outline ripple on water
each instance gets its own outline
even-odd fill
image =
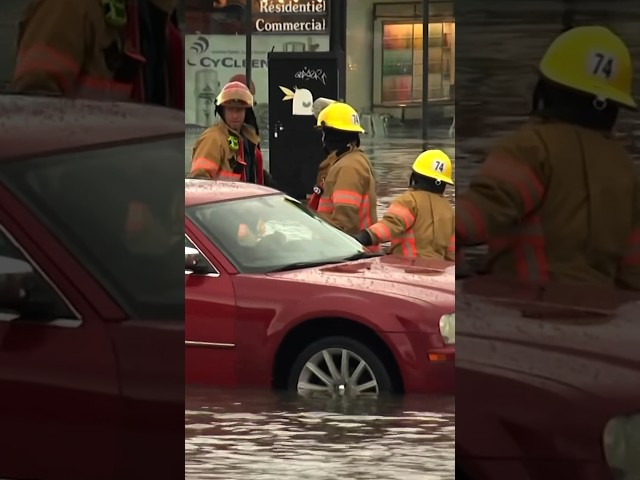
[[[185,413],[185,478],[193,480],[216,479],[234,480],[239,479],[284,480],[346,478],[356,480],[407,480],[454,479],[455,416],[453,399],[434,399],[423,397],[391,398],[350,404],[344,401],[320,404],[295,397],[284,397],[268,392],[230,392],[208,391],[188,398],[188,408]],[[244,396],[245,401],[238,402],[238,396]],[[416,405],[424,406],[421,411]]]

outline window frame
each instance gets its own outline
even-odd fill
[[[6,179],[4,187],[16,200],[24,205],[35,219],[57,240],[96,283],[113,301],[120,310],[130,317],[145,321],[152,318],[136,313],[141,300],[134,295],[130,297],[122,294],[124,289],[118,285],[113,272],[96,259],[96,253],[82,242],[77,241],[77,233],[70,229],[61,228],[57,223],[48,217],[44,198],[36,195],[29,191],[25,192],[21,185],[13,181],[15,173],[7,173],[1,172],[0,180]],[[155,136],[141,137],[119,141],[101,142],[76,148],[63,149],[42,154],[14,157],[5,161],[6,170],[14,169],[14,165],[26,162],[50,161],[55,163],[55,159],[69,155],[74,157],[74,162],[78,161],[80,155],[106,150],[129,147],[137,147],[172,141],[184,144],[184,133],[171,133]],[[100,268],[86,268],[85,262]],[[68,247],[68,241],[72,246]]]
[[[189,271],[185,270],[184,274],[189,275],[204,276],[212,278],[218,278],[222,276],[218,268],[217,269],[211,260],[210,260],[202,250],[192,239],[186,231],[184,235],[186,240],[190,243],[192,247],[196,249],[202,257],[210,266],[214,271],[206,274],[199,274]]]
[[[0,235],[3,235],[21,254],[23,258],[44,281],[66,306],[75,318],[59,317],[38,321],[20,320],[20,324],[25,324],[50,327],[67,328],[79,328],[84,322],[83,317],[67,297],[26,250],[15,238],[4,225],[0,222]],[[5,319],[0,316],[0,322],[12,322],[18,319]]]
[[[372,20],[373,24],[372,33],[373,50],[372,69],[372,106],[387,108],[420,106],[425,98],[423,91],[420,99],[414,98],[414,92],[422,90],[422,76],[430,73],[431,69],[427,66],[426,73],[421,54],[418,62],[416,64],[416,56],[421,50],[415,48],[415,24],[422,24],[423,19],[421,2],[405,2],[391,3],[390,2],[374,4]],[[410,77],[409,100],[383,100],[384,84],[384,78],[392,75],[384,75],[384,66],[385,52],[389,50],[384,48],[384,29],[386,25],[412,25],[411,52],[411,70]],[[429,25],[436,24],[443,24],[441,39],[445,39],[444,24],[451,23],[455,25],[455,19],[454,15],[437,14],[429,16]],[[427,103],[452,103],[454,98],[451,87],[455,85],[453,84],[450,70],[447,74],[449,78],[449,96],[430,98],[429,93],[432,89],[428,90],[426,97]],[[444,78],[445,74],[444,61],[445,48],[443,44],[440,48],[441,53],[439,61],[440,71]],[[429,32],[423,32],[422,47],[429,47]],[[432,3],[438,5],[454,4],[452,0],[440,0]],[[417,76],[414,70],[416,66],[422,66],[422,74]],[[450,61],[454,61],[453,52],[455,47],[453,45],[448,48],[451,57]],[[438,88],[442,89],[445,82],[441,82]],[[394,13],[390,14],[389,6],[393,8]],[[429,64],[435,63],[429,57]],[[416,86],[416,78],[420,80]],[[455,42],[455,33],[452,41]]]

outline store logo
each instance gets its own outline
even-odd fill
[[[246,69],[246,60],[244,52],[238,52],[238,56],[213,57],[214,52],[209,51],[211,45],[209,39],[204,36],[200,36],[194,40],[189,49],[189,55],[186,60],[187,65],[192,67],[213,68]],[[253,58],[251,62],[252,68],[259,69],[266,69],[268,65],[267,59],[261,58]]]
[[[205,52],[209,49],[210,45],[209,41],[206,37],[202,36],[199,36],[190,47],[190,50],[194,52],[198,55],[199,55]]]
[[[316,80],[322,82],[325,86],[327,77],[326,73],[321,69],[317,69],[313,70],[308,68],[309,67],[305,67],[294,75],[296,79],[309,80]]]

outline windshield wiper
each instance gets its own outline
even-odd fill
[[[272,273],[288,271],[301,269],[308,268],[318,267],[333,264],[344,263],[344,261],[318,261],[314,262],[297,262],[280,267],[271,271],[268,273]]]
[[[360,252],[345,258],[341,261],[345,262],[361,260],[363,259],[379,257],[384,256],[384,253],[378,252]]]
[[[332,265],[369,258],[379,257],[384,255],[383,253],[365,252],[359,252],[355,254],[339,260],[332,260],[309,262],[296,262],[270,271],[269,273],[273,273],[308,268],[318,267],[328,265]]]

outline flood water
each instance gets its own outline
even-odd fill
[[[409,396],[362,400],[349,400],[343,397],[332,399],[306,399],[293,395],[264,391],[191,389],[187,391],[185,418],[185,480],[221,479],[228,480],[333,480],[339,478],[353,480],[446,480],[454,478],[455,444],[455,422],[454,399],[450,397]]]

